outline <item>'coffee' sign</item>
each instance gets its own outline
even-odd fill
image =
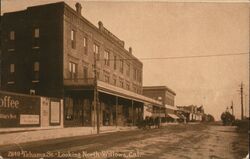
[[[19,101],[11,98],[11,96],[5,96],[2,98],[0,98],[0,108],[7,108],[18,109]]]
[[[39,121],[40,113],[40,97],[27,95],[5,92],[0,91],[0,128],[15,127],[39,126],[40,124],[40,119]],[[20,117],[22,116],[21,115],[27,115],[25,116]]]

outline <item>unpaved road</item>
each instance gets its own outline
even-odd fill
[[[241,159],[247,155],[248,151],[248,142],[249,142],[247,133],[241,133],[237,132],[236,128],[231,126],[208,125],[200,124],[181,124],[177,125],[170,125],[160,129],[139,130],[128,132],[121,132],[105,134],[98,136],[91,136],[75,137],[64,139],[60,139],[28,143],[28,144],[15,145],[0,147],[0,153],[3,157],[14,158],[37,158],[41,157],[46,158],[42,155],[47,155],[47,158],[86,158],[92,159],[99,158],[124,158],[161,159]]]

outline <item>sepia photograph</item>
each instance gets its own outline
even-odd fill
[[[249,119],[249,111],[250,29],[250,0],[88,0],[0,0],[0,13],[0,159],[249,159]]]

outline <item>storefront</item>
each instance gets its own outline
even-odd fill
[[[146,97],[114,86],[108,85],[103,82],[98,82],[98,101],[97,105],[99,108],[99,120],[100,126],[129,126],[136,125],[139,121],[143,119],[144,108],[144,104],[147,103],[161,105],[161,103],[152,99]],[[93,103],[93,99],[94,94],[93,89],[88,89],[78,88],[72,89],[65,90],[65,105],[64,122],[66,127],[79,126],[95,126],[97,122],[97,108],[95,108]]]

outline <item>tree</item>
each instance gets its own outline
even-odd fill
[[[232,124],[235,120],[235,116],[230,113],[227,111],[225,113],[224,111],[221,115],[221,119],[223,123],[223,125],[232,125]]]

